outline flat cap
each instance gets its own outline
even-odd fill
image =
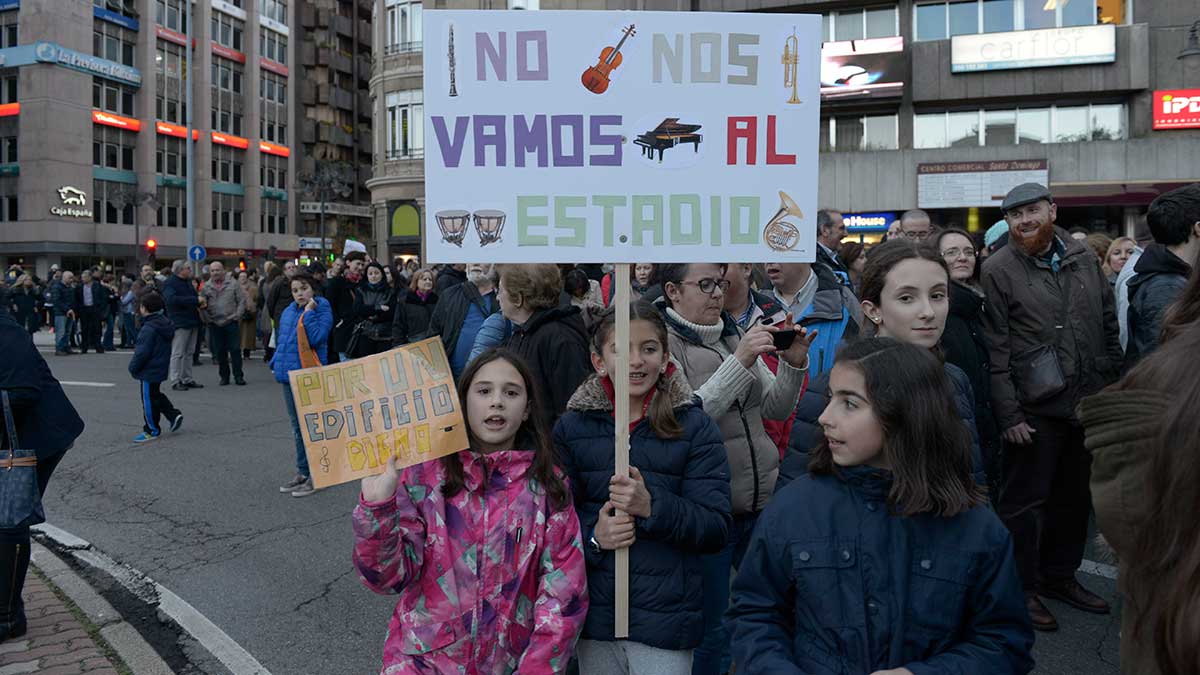
[[[1010,209],[1022,206],[1042,200],[1053,203],[1053,197],[1048,188],[1040,184],[1031,182],[1019,185],[1011,190],[1005,197],[1001,205],[1001,211],[1006,212]]]

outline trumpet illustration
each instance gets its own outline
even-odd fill
[[[787,251],[793,249],[799,243],[800,233],[798,227],[794,224],[784,219],[789,216],[802,220],[804,216],[801,210],[792,198],[783,191],[779,191],[781,203],[779,210],[772,217],[764,228],[763,235],[764,242],[774,251]]]
[[[799,105],[802,101],[798,98],[798,67],[799,63],[798,48],[798,40],[794,29],[792,35],[785,40],[785,48],[780,61],[784,67],[784,88],[791,86],[791,96],[786,103]]]

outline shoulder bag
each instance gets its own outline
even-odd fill
[[[0,389],[0,404],[3,408],[5,427],[10,447],[5,451],[0,448],[0,527],[5,529],[22,528],[45,522],[44,511],[37,479],[37,453],[31,449],[18,449],[19,443],[8,392]]]

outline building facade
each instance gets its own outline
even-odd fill
[[[924,207],[937,224],[981,231],[1000,219],[998,205],[1008,185],[1028,179],[1048,182],[1059,203],[1059,224],[1116,234],[1131,232],[1155,195],[1200,179],[1200,129],[1200,100],[1200,90],[1194,93],[1195,124],[1155,125],[1163,106],[1200,87],[1200,55],[1177,59],[1187,43],[1188,29],[1200,16],[1200,1],[1152,2],[1141,0],[901,0],[889,3],[839,0],[541,0],[540,9],[748,11],[821,14],[823,22],[819,192],[821,204],[861,216],[852,221],[874,236],[905,209]],[[376,59],[371,85],[376,123],[374,177],[370,182],[380,254],[416,251],[423,208],[423,152],[421,3],[410,0],[376,0]],[[480,3],[442,0],[437,9],[481,9]]]
[[[373,41],[372,20],[373,0],[302,0],[299,5],[301,39],[299,57],[304,73],[300,86],[300,131],[302,151],[298,164],[301,191],[300,232],[305,255],[319,247],[322,226],[316,194],[303,192],[304,177],[315,174],[322,163],[342,167],[348,192],[333,197],[335,203],[326,205],[324,235],[338,252],[342,250],[339,244],[347,238],[369,243],[373,238],[368,181],[371,175],[372,143],[372,113],[369,88]]]
[[[53,263],[72,269],[103,263],[119,270],[133,267],[150,239],[156,240],[158,263],[185,256],[187,244],[185,88],[192,87],[195,209],[195,242],[206,247],[209,258],[231,261],[266,256],[272,250],[281,256],[297,255],[298,200],[295,194],[297,120],[295,50],[290,40],[296,9],[291,0],[213,0],[195,3],[191,27],[186,25],[184,0],[0,0],[1,113],[0,122],[0,211],[0,261],[24,264],[44,278]],[[189,86],[186,47],[189,28],[194,47]]]

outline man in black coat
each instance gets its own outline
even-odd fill
[[[496,283],[494,266],[480,263],[467,264],[467,281],[452,287],[443,294],[439,293],[441,298],[430,320],[428,335],[441,337],[453,374],[456,379],[465,367],[477,334],[484,321],[500,309],[496,294]]]
[[[1179,296],[1193,271],[1193,264],[1200,252],[1200,183],[1194,183],[1164,194],[1153,201],[1147,214],[1147,223],[1155,240],[1137,260],[1134,270],[1136,274],[1127,284],[1129,304],[1128,316],[1129,338],[1125,355],[1124,367],[1127,371],[1142,358],[1158,347],[1162,323],[1167,310]]]
[[[439,295],[443,295],[447,290],[468,280],[468,276],[466,270],[467,266],[462,264],[455,264],[453,265],[446,265],[438,272],[435,284],[435,290]]]
[[[80,352],[86,354],[90,346],[99,354],[105,353],[101,341],[101,324],[109,309],[109,291],[100,281],[99,274],[89,270],[82,270],[81,275],[81,283],[75,290],[75,305],[78,309],[80,324]]]
[[[7,392],[16,430],[18,448],[34,450],[37,459],[36,472],[39,492],[44,494],[50,476],[66,451],[83,431],[84,424],[27,333],[5,309],[8,303],[0,298],[0,355],[0,390]],[[30,558],[30,526],[37,523],[23,523],[21,527],[0,530],[0,619],[0,642],[23,635],[26,630],[26,620],[21,599],[21,594]],[[13,445],[6,426],[0,421],[0,447],[9,448]]]
[[[345,256],[346,266],[343,274],[330,278],[325,287],[325,298],[329,301],[333,315],[334,327],[329,343],[329,363],[347,360],[346,351],[353,332],[355,321],[353,312],[355,289],[362,285],[363,272],[366,264],[366,254],[360,251],[353,251]]]

